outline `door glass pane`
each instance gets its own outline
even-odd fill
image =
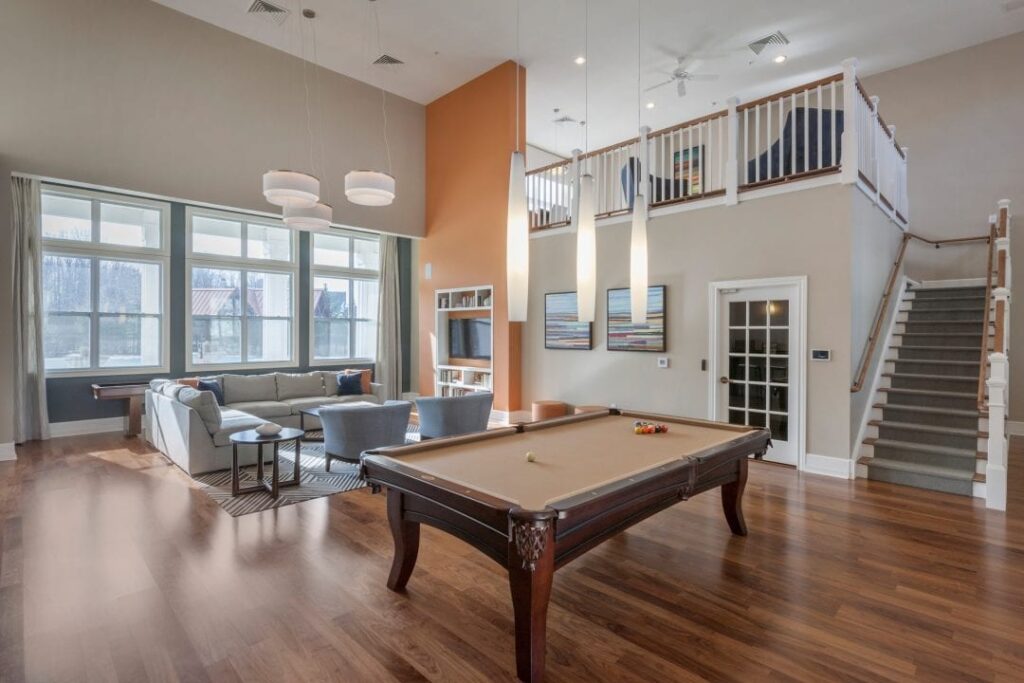
[[[750,326],[763,326],[767,325],[767,301],[752,301],[750,304]]]
[[[770,392],[770,411],[787,412],[788,410],[788,387],[772,386]]]
[[[734,382],[729,385],[729,407],[745,407],[746,389],[746,384]]]
[[[346,268],[351,267],[351,240],[348,236],[313,233],[313,265],[320,265]]]
[[[131,315],[103,315],[99,321],[99,363],[101,367],[131,367],[159,365],[161,344],[160,333],[160,321],[158,317]]]
[[[380,266],[380,253],[379,255],[380,244],[379,239],[358,239],[353,239],[353,267],[360,269],[365,269],[378,270]]]
[[[241,271],[209,268],[192,268],[192,315],[197,316],[241,316]]]
[[[729,330],[729,353],[746,353],[746,329],[736,329],[734,330]]]
[[[771,354],[787,355],[789,352],[789,329],[772,329],[770,332],[771,346]]]
[[[291,260],[291,240],[292,231],[287,228],[249,223],[247,227],[246,254],[247,258],[287,261]]]
[[[107,244],[157,249],[161,246],[161,214],[157,209],[117,204],[100,203],[100,241]]]
[[[217,218],[195,215],[192,219],[192,252],[237,257],[242,257],[241,222]]]
[[[43,238],[83,241],[92,241],[91,200],[43,193],[41,197],[41,229]]]
[[[762,357],[749,357],[749,380],[753,382],[765,382],[766,380],[765,374],[766,362],[766,358]]]
[[[749,353],[754,354],[766,354],[766,329],[755,329],[751,328],[749,331]]]
[[[763,412],[750,411],[748,414],[748,425],[756,427],[766,427],[766,414]]]
[[[259,317],[290,317],[292,300],[291,293],[291,275],[287,273],[273,273],[247,272],[247,315]]]
[[[749,404],[749,408],[755,410],[766,410],[766,386],[762,384],[748,384]]]
[[[104,313],[141,313],[159,315],[162,309],[161,282],[161,269],[159,264],[108,260],[99,261],[99,312]]]
[[[729,410],[728,420],[730,424],[741,425],[746,425],[745,412],[742,410]]]
[[[91,260],[87,258],[45,255],[43,259],[41,276],[43,307],[46,312],[81,312],[86,313],[91,311]]]
[[[784,384],[788,383],[788,358],[784,357],[771,357],[770,362],[770,381],[773,383],[779,383]]]
[[[50,315],[45,317],[43,340],[44,363],[47,370],[61,370],[90,367],[90,314],[66,315]]]
[[[784,415],[770,415],[770,427],[772,434],[772,438],[779,441],[788,441],[788,416]]]
[[[195,318],[192,322],[192,361],[196,364],[210,364],[233,363],[241,362],[241,321],[237,318]]]
[[[729,326],[737,327],[738,326],[746,326],[746,302],[731,302],[729,305]]]
[[[248,321],[247,358],[249,362],[286,361],[291,358],[291,324],[290,320],[256,318]]]
[[[769,304],[770,325],[774,327],[779,326],[788,326],[789,316],[789,300],[773,300]]]
[[[746,364],[745,357],[741,356],[731,356],[729,360],[729,378],[733,380],[738,380],[742,381],[746,379]]]

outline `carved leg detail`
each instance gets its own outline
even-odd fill
[[[519,679],[531,683],[540,683],[545,678],[546,620],[554,572],[554,543],[553,524],[549,521],[515,521],[509,547],[509,575],[515,624],[516,666]]]
[[[723,485],[721,490],[723,510],[727,521],[733,534],[741,536],[747,536],[747,530],[742,509],[742,498],[748,475],[748,460],[744,458],[738,461],[739,470],[737,480]]]
[[[418,553],[420,534],[420,523],[407,521],[403,517],[403,494],[399,491],[392,489],[387,489],[387,506],[389,523],[393,538],[395,550],[393,562],[387,584],[388,588],[394,591],[403,591],[415,566]]]

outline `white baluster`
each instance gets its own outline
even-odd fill
[[[759,156],[761,151],[760,146],[760,119],[761,105],[755,106],[754,139],[754,149],[752,157],[755,161],[755,177],[754,182],[760,182],[761,178]],[[746,156],[745,161],[749,160],[752,156]]]
[[[988,440],[986,474],[986,508],[1006,510],[1006,491],[1007,477],[1006,468],[1007,442],[1005,433],[1006,411],[1006,393],[1009,374],[1008,359],[1005,353],[994,352],[989,355],[990,375],[986,383],[988,390]]]
[[[738,98],[730,97],[727,101],[728,106],[727,121],[728,128],[725,173],[726,205],[735,205],[738,200],[738,148],[739,122],[736,110],[738,103]]]
[[[570,225],[572,230],[575,231],[578,225],[579,211],[579,192],[580,178],[582,174],[582,166],[580,158],[583,151],[577,148],[572,150],[571,175],[570,181],[572,185],[570,201]]]
[[[909,223],[909,202],[908,179],[908,147],[905,146],[901,148],[903,153],[900,161],[901,169],[900,173],[901,181],[901,213],[906,222]]]
[[[858,178],[860,162],[859,157],[859,135],[857,119],[858,104],[860,97],[856,84],[858,59],[850,58],[842,61],[843,71],[843,97],[844,109],[849,116],[844,116],[844,129],[842,135],[841,183],[852,184],[857,182]]]

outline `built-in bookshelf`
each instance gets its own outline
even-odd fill
[[[436,343],[435,356],[435,395],[446,397],[493,391],[493,337],[488,341],[485,349],[476,349],[477,357],[456,357],[451,355],[451,346],[449,337],[450,321],[468,319],[480,322],[488,330],[492,329],[493,286],[486,285],[435,290],[436,321],[435,334]]]

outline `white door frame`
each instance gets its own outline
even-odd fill
[[[806,420],[807,346],[807,276],[765,278],[711,282],[708,287],[709,338],[708,343],[709,357],[707,394],[708,408],[708,419],[716,420],[717,405],[716,396],[718,379],[719,333],[719,298],[722,290],[767,287],[792,286],[797,287],[798,311],[800,333],[795,341],[796,347],[796,364],[800,379],[795,392],[796,403],[795,412],[799,420],[799,426],[796,437],[799,470],[805,470],[807,424]]]

